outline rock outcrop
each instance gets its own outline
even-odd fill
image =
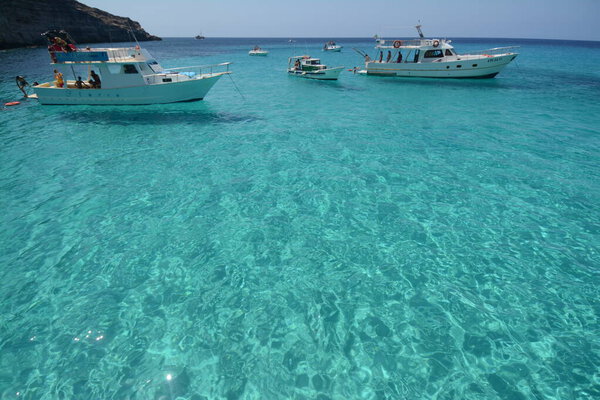
[[[46,41],[40,34],[50,29],[62,29],[68,32],[77,43],[126,42],[133,40],[132,31],[138,41],[159,40],[161,39],[149,34],[141,27],[139,23],[127,18],[115,16],[104,11],[87,6],[74,0],[0,0],[0,49],[40,45],[45,45]]]

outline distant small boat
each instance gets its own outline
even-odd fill
[[[200,34],[196,36],[195,35],[195,39],[200,40],[204,40],[205,38],[205,36],[201,34]]]
[[[248,54],[251,56],[267,56],[269,53],[269,51],[262,49],[258,46],[255,46],[252,50],[250,50]]]
[[[336,52],[340,52],[342,48],[342,46],[341,45],[337,45],[334,41],[330,41],[326,43],[323,48],[323,51]]]
[[[321,63],[320,59],[311,57],[307,55],[297,56],[288,58],[288,75],[311,79],[326,80],[337,80],[339,75],[344,67],[329,68]]]

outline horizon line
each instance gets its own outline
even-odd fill
[[[340,39],[374,39],[373,36],[305,36],[226,36],[205,36],[204,40],[209,38],[220,39],[301,39],[325,39],[329,38]],[[520,37],[506,37],[484,36],[445,36],[442,38],[471,39],[497,39],[520,40],[542,40],[565,41],[575,41],[596,42],[600,42],[600,39],[572,39],[550,38]],[[162,38],[178,38],[185,39],[183,38],[195,39],[195,36],[158,36]],[[420,39],[416,37],[395,36],[396,38],[407,39]],[[432,36],[424,39],[429,39],[438,38]]]

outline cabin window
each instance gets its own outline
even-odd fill
[[[445,52],[445,56],[452,56],[453,54],[451,50],[450,49],[446,49]]]
[[[439,58],[443,57],[443,53],[442,50],[438,49],[434,50],[427,50],[424,54],[424,58]]]
[[[124,74],[137,74],[138,72],[135,66],[131,64],[127,64],[123,65]]]
[[[120,74],[121,72],[121,68],[119,64],[114,64],[108,63],[107,66],[109,73],[114,74]]]

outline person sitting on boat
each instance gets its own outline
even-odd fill
[[[294,65],[294,67],[296,70],[300,70],[301,68],[301,64],[300,60],[297,59]]]
[[[62,51],[66,52],[70,52],[73,51],[66,41],[59,37],[54,37],[54,41],[53,39],[54,44],[55,44],[60,47]]]
[[[24,95],[25,98],[28,98],[28,96],[25,90],[25,87],[30,85],[29,84],[25,79],[23,76],[17,76],[16,79],[16,83],[19,89]]]
[[[366,62],[372,61],[371,60],[368,54],[365,53],[364,57],[365,61]]]
[[[54,71],[55,85],[55,86],[59,88],[63,88],[64,85],[63,74],[59,72],[59,71],[55,69]]]
[[[75,87],[79,89],[82,89],[90,87],[84,82],[82,80],[81,76],[78,76],[78,78],[75,83]]]
[[[396,61],[397,63],[401,63],[402,61],[402,54],[399,50],[398,52],[398,56]]]
[[[101,81],[98,75],[92,70],[90,74],[91,78],[89,81],[88,81],[92,88],[95,88],[100,89],[101,87]]]
[[[388,51],[387,57],[386,59],[386,63],[389,63],[391,59],[392,56],[391,51]]]

